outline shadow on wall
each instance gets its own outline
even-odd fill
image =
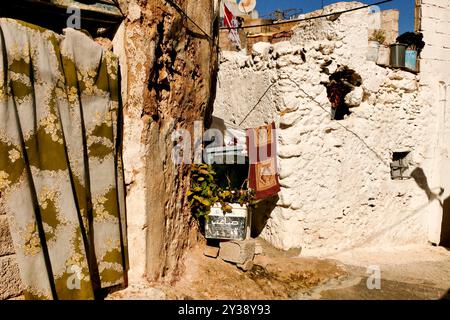
[[[442,300],[450,300],[450,288],[445,295],[440,299]]]
[[[443,214],[441,228],[441,237],[439,245],[449,248],[450,246],[450,197],[447,197],[443,202],[440,198],[444,192],[444,188],[440,188],[440,190],[438,194],[432,192],[429,186],[427,178],[422,168],[417,168],[412,171],[411,176],[422,190],[424,190],[430,202],[431,201],[438,199],[443,209]]]
[[[418,186],[425,192],[427,196],[429,201],[434,201],[432,200],[438,199],[443,193],[444,191],[441,187],[439,194],[433,193],[430,188],[429,185],[427,178],[422,168],[418,167],[411,172],[411,176],[415,181]]]
[[[265,199],[258,203],[256,207],[252,209],[252,217],[251,236],[254,238],[258,237],[264,229],[271,214],[275,208],[277,203],[279,199],[279,195],[275,195],[275,196]]]
[[[411,176],[419,187],[425,192],[429,201],[438,200],[443,208],[443,215],[442,226],[441,241],[440,245],[445,247],[450,248],[450,196],[442,202],[440,199],[445,190],[441,187],[438,193],[432,191],[429,185],[428,180],[422,168],[418,167],[411,172]],[[258,203],[257,207],[252,210],[252,237],[254,238],[259,237],[266,225],[279,199],[278,195],[266,199]],[[418,210],[413,213],[416,214],[419,210]],[[447,293],[448,298],[449,293]],[[396,226],[394,225],[390,227]]]

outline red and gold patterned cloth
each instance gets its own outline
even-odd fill
[[[256,191],[256,199],[260,200],[274,195],[280,192],[280,186],[278,178],[276,145],[277,139],[275,122],[258,128],[251,129],[247,129],[247,148],[250,162],[249,179],[249,187]]]

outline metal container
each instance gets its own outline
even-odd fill
[[[405,67],[405,53],[407,45],[398,43],[390,45],[390,66],[393,67],[397,67],[402,68],[400,67]]]
[[[369,41],[369,43],[367,55],[367,60],[370,61],[376,62],[378,58],[379,49],[380,45],[379,42],[375,41]]]
[[[405,67],[409,69],[415,71],[417,70],[417,51],[415,50],[406,50],[405,55]]]
[[[380,65],[384,66],[388,66],[390,61],[390,49],[388,46],[382,45],[381,45],[379,49],[377,64]]]
[[[249,211],[247,206],[242,207],[238,204],[230,204],[233,208],[231,213],[224,213],[220,205],[217,204],[211,208],[211,212],[206,222],[205,229],[205,234],[207,239],[236,240],[245,240],[250,235],[249,230],[250,223],[249,222]]]

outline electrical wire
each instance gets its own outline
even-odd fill
[[[356,133],[338,121],[336,121],[337,124],[353,135],[362,142],[365,147],[369,150],[385,165],[390,166],[383,158],[383,157],[378,154],[367,142]],[[262,100],[267,94],[272,87],[277,84],[277,80],[267,87],[267,88],[260,98],[259,98],[257,102],[250,110],[245,116],[241,122],[237,126],[239,127],[246,121],[249,116],[256,108],[260,104]],[[287,78],[298,87],[299,90],[303,92],[306,96],[319,106],[322,110],[331,116],[331,112],[327,111],[317,100],[309,94],[295,81],[288,75]],[[237,124],[232,124],[235,126]]]
[[[270,85],[259,99],[257,102],[246,115],[243,120],[239,123],[239,127],[240,126],[245,122],[248,117],[256,108],[269,91],[277,82],[275,81]]]
[[[194,21],[179,5],[172,0],[164,0],[166,1],[170,4],[182,15],[197,27],[208,39],[212,44],[213,40],[211,36]]]
[[[306,21],[333,16],[355,11],[360,10],[374,6],[391,2],[394,0],[383,0],[385,1],[380,1],[372,4],[366,5],[359,7],[331,13],[312,17],[297,19],[293,19],[279,22],[275,22],[263,24],[249,26],[233,27],[231,28],[227,27],[223,27],[219,28],[222,30],[243,29],[255,28],[258,27],[273,26],[305,21]]]
[[[252,28],[261,26],[274,25],[278,25],[286,23],[298,22],[332,16],[363,9],[373,6],[390,2],[393,0],[384,0],[376,3],[342,11],[309,18],[289,20],[289,21],[278,23],[262,25],[250,26],[247,28]],[[212,42],[213,40],[209,34],[205,31],[181,8],[172,0],[165,0],[168,2],[181,14],[184,16],[190,21]],[[339,122],[337,122],[339,125],[352,134],[362,142],[383,164],[388,165],[380,155],[371,147],[356,133]],[[275,81],[267,88],[263,94],[238,125],[239,127],[246,121],[248,117],[256,108],[260,104],[262,100],[267,94],[272,87],[278,83]],[[310,95],[305,91],[301,88],[299,84],[288,76],[288,79],[294,83],[299,89],[313,101],[323,110],[327,113],[331,115],[325,108]],[[237,27],[235,28],[220,28],[229,30],[234,29],[244,29],[248,27]]]
[[[389,164],[385,162],[385,161],[382,156],[381,156],[371,147],[367,144],[367,142],[356,133],[352,130],[348,128],[338,121],[336,121],[337,124],[342,127],[353,135],[364,144],[365,147],[369,150],[384,164],[388,166],[389,166]],[[301,91],[309,98],[314,102],[324,111],[331,116],[331,113],[324,108],[319,102],[315,100],[315,98],[310,95],[295,81],[288,75],[288,79],[296,85],[300,91]]]

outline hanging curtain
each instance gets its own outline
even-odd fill
[[[118,59],[111,53],[104,50],[84,33],[67,28],[63,35],[20,21],[1,18],[0,23],[0,209],[8,214],[25,296],[28,299],[94,299],[104,293],[105,289],[124,285],[126,281],[127,259],[124,195],[121,153],[121,114]]]
[[[247,129],[247,147],[250,165],[248,178],[249,182],[249,187],[254,190],[256,194],[255,197],[258,201],[275,195],[280,192],[281,189],[278,177],[277,158],[277,151],[276,147],[277,141],[276,125],[273,121],[272,123],[258,128]]]

